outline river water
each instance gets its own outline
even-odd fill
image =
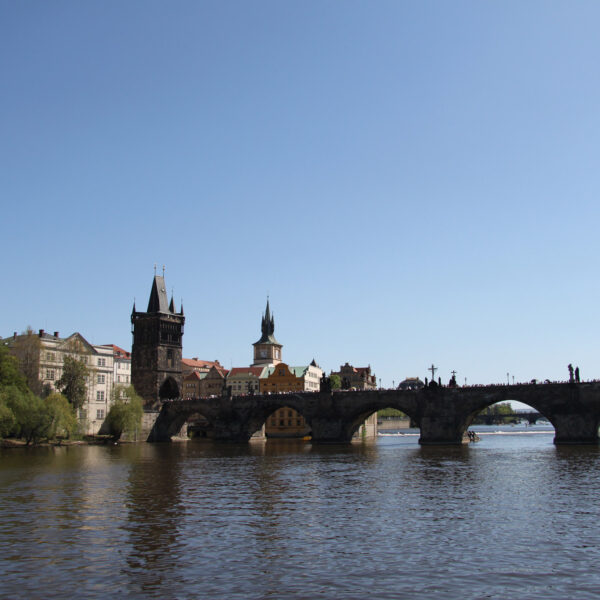
[[[480,442],[463,447],[419,447],[417,435],[385,436],[374,442],[317,446],[306,442],[274,441],[237,445],[202,442],[0,450],[0,598],[220,598],[235,599],[500,598],[600,598],[600,450],[596,447],[554,447],[552,432],[543,427],[498,429],[481,427]]]

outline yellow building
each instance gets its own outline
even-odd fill
[[[311,365],[298,367],[290,367],[284,362],[268,368],[260,382],[260,390],[261,394],[315,391],[319,391],[319,383],[322,376],[322,371],[313,359]],[[277,410],[267,419],[265,431],[267,437],[302,437],[309,434],[310,430],[304,418],[296,411],[287,406]]]

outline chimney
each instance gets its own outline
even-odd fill
[[[43,337],[44,333],[44,329],[40,329],[39,332],[39,336],[40,338]]]
[[[16,339],[17,338],[17,334],[16,330],[13,334],[13,339]]]
[[[57,339],[59,338],[59,333],[60,332],[56,331],[54,333],[54,338],[58,338]]]

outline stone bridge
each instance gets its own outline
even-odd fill
[[[597,444],[600,419],[600,383],[560,383],[467,387],[446,387],[433,385],[419,390],[393,390],[310,392],[192,399],[165,401],[148,438],[149,443],[169,441],[192,415],[201,415],[208,421],[211,439],[227,441],[248,441],[254,432],[258,431],[273,412],[279,408],[289,407],[300,413],[311,427],[312,442],[349,442],[353,434],[368,416],[381,409],[394,408],[406,413],[420,429],[420,443],[424,445],[461,444],[466,430],[479,412],[495,403],[510,400],[525,403],[541,413],[555,427],[555,444]]]

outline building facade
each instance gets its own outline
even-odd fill
[[[30,330],[26,334],[19,335],[15,332],[12,337],[1,341],[19,360],[22,369],[25,373],[29,372],[28,383],[31,389],[38,394],[47,395],[53,391],[59,391],[56,384],[63,374],[64,357],[69,356],[85,364],[88,370],[86,381],[86,400],[77,415],[82,433],[89,434],[97,434],[111,406],[115,370],[113,345],[92,345],[79,333],[74,333],[66,338],[61,338],[58,331],[48,335],[43,329],[36,334]]]
[[[232,396],[236,396],[250,394],[260,394],[260,382],[265,373],[269,368],[265,366],[252,366],[250,367],[235,367],[228,372],[226,386],[231,389]]]
[[[347,362],[341,366],[339,371],[330,373],[333,375],[339,375],[341,383],[341,388],[345,390],[355,389],[358,390],[372,390],[377,389],[376,377],[371,371],[371,367],[354,367]]]
[[[226,379],[228,371],[221,366],[213,365],[206,374],[199,382],[199,389],[201,397],[219,396],[223,394],[223,392],[226,387]]]

